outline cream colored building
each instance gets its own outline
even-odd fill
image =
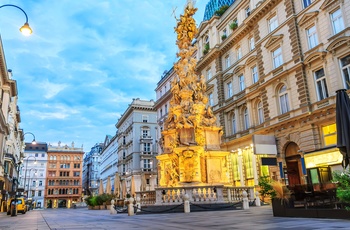
[[[201,22],[197,39],[198,51],[197,56],[198,60],[197,71],[207,77],[207,96],[220,125],[224,131],[222,148],[232,152],[231,159],[233,169],[234,185],[257,185],[259,176],[268,175],[274,179],[284,179],[287,184],[321,183],[329,181],[333,170],[341,169],[342,156],[336,147],[335,104],[336,90],[344,88],[349,89],[350,63],[350,17],[347,13],[350,9],[350,1],[342,0],[267,0],[263,1],[253,0],[237,0],[220,16],[210,16],[210,0],[206,10],[207,20]],[[253,135],[275,136],[277,151],[277,165],[268,167],[262,165],[262,157],[274,155],[254,155],[255,146],[253,142]]]

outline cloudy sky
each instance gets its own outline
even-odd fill
[[[33,33],[31,37],[24,37],[18,30],[25,21],[25,16],[21,11],[13,7],[4,7],[0,9],[0,30],[8,69],[12,69],[13,77],[17,82],[21,118],[21,128],[26,132],[31,132],[35,134],[37,141],[50,143],[56,146],[58,141],[70,145],[74,141],[76,147],[84,146],[84,151],[89,151],[95,143],[103,142],[106,135],[115,135],[116,131],[115,125],[134,97],[147,100],[156,99],[154,90],[163,72],[171,68],[176,58],[177,48],[175,44],[176,37],[174,30],[176,22],[172,13],[175,7],[177,18],[182,11],[187,0],[1,0],[0,5],[11,4],[19,6],[27,13]],[[198,26],[203,18],[205,6],[209,0],[197,0],[196,5],[198,10],[195,16]],[[26,141],[30,142],[33,136],[25,135]]]

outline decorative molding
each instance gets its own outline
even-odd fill
[[[319,13],[319,11],[315,11],[313,12],[309,12],[304,14],[300,20],[298,24],[302,27],[303,26],[307,23],[311,21],[311,20],[315,20],[315,19]]]
[[[275,43],[280,43],[280,42],[282,39],[284,35],[282,34],[278,35],[275,35],[270,37],[266,43],[264,47],[267,48],[272,47],[270,46],[277,44]]]

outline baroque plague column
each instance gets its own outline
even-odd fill
[[[177,55],[181,59],[173,66],[178,77],[173,80],[171,84],[172,97],[168,117],[165,123],[161,141],[162,147],[162,154],[157,157],[158,161],[159,185],[162,187],[168,187],[221,184],[226,185],[230,184],[228,163],[229,152],[224,151],[220,151],[220,140],[222,133],[221,128],[216,126],[216,118],[212,112],[211,108],[207,106],[208,98],[205,96],[206,84],[203,76],[197,76],[195,72],[196,64],[197,60],[193,57],[197,47],[190,45],[197,33],[197,29],[193,16],[197,10],[190,1],[185,8],[184,15],[180,15],[175,30],[177,34],[177,41],[176,43],[179,48]]]

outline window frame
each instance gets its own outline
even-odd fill
[[[341,8],[338,8],[330,13],[330,18],[333,31],[334,36],[336,34],[337,34],[345,29],[345,26],[342,12]],[[339,15],[335,18],[333,18],[333,17],[336,12],[339,12]],[[342,28],[337,28],[340,27]]]
[[[263,123],[264,121],[264,116],[263,105],[262,101],[258,101],[257,106],[258,123],[259,125]]]
[[[344,57],[339,59],[339,62],[341,70],[343,84],[346,89],[350,89],[350,58],[350,54]],[[347,59],[348,59],[349,61],[349,63],[347,65],[343,66],[342,64],[342,60]],[[347,73],[347,77],[344,72],[346,71]]]
[[[246,86],[245,85],[245,79],[243,74],[240,74],[238,77],[239,82],[239,86],[240,92],[245,90]]]
[[[309,49],[311,49],[315,47],[319,44],[318,37],[317,29],[315,24],[313,24],[313,25],[307,28],[306,29],[306,34],[308,42]],[[310,29],[311,29],[314,28],[314,32],[313,30],[310,34]]]
[[[283,85],[279,87],[278,92],[279,108],[280,114],[284,114],[289,112],[290,110],[289,100],[288,95],[288,89],[286,85],[284,83]],[[282,89],[285,88],[285,89],[283,92]]]
[[[257,83],[259,81],[259,77],[258,72],[257,65],[253,65],[255,66],[251,67],[251,72],[253,84]],[[255,69],[256,71],[253,70]]]
[[[273,63],[273,69],[277,69],[279,67],[283,65],[283,58],[282,53],[283,55],[282,48],[283,47],[279,46],[277,48],[271,51],[272,55]],[[279,49],[279,52],[276,53],[276,51],[278,51]]]
[[[278,29],[279,24],[278,26],[278,18],[276,13],[275,15],[269,18],[268,20],[268,24],[269,32],[271,32],[275,30],[277,27]]]
[[[243,109],[243,119],[244,129],[247,130],[248,130],[250,126],[249,122],[250,124],[249,119],[249,114],[248,109],[249,108],[245,107]]]
[[[227,99],[231,98],[233,96],[232,81],[230,81],[226,83],[227,93]]]
[[[322,67],[313,72],[314,79],[315,83],[315,88],[317,96],[317,97],[319,101],[325,99],[329,97],[328,89],[327,85],[327,81],[325,71],[323,67]],[[323,70],[323,76],[318,77],[316,73],[320,71]],[[320,87],[322,88],[319,88]]]

